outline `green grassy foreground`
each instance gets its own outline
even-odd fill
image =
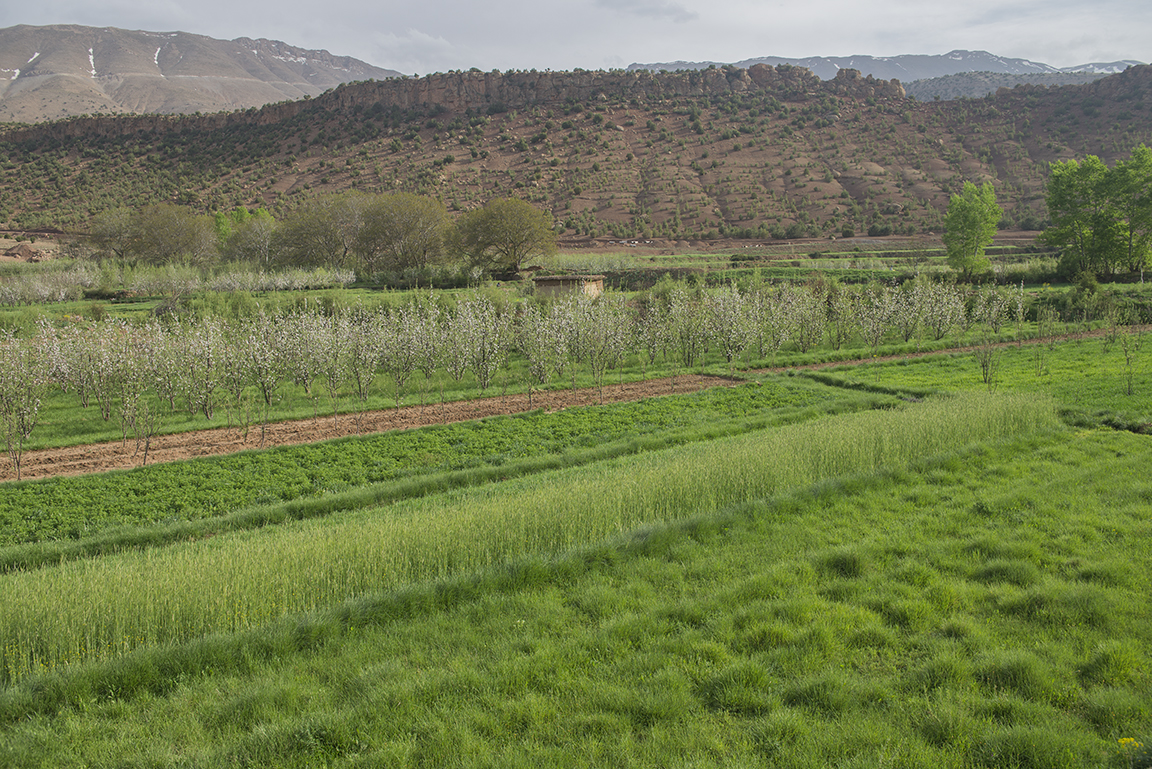
[[[1146,766],[1147,754],[1122,739],[1147,743],[1152,730],[1152,620],[1146,595],[1152,592],[1147,438],[1121,432],[1064,430],[978,446],[906,469],[833,481],[683,522],[654,526],[555,558],[527,558],[508,567],[368,597],[337,610],[183,647],[164,648],[7,690],[0,697],[0,763],[16,766],[542,766],[576,765],[1052,767]]]
[[[764,379],[771,400],[750,418],[739,395],[706,395],[669,421],[668,400],[641,419],[625,406],[586,410],[564,426],[532,427],[557,456],[599,451],[586,442],[651,421],[651,446],[573,463],[568,469],[515,473],[439,495],[337,507],[305,522],[285,517],[168,540],[125,542],[55,566],[35,559],[0,578],[1,649],[7,683],[0,685],[0,766],[679,766],[1150,767],[1152,739],[1152,488],[1149,437],[1083,425],[1139,426],[1152,412],[1146,386],[1126,401],[1113,396],[1127,381],[1126,364],[1094,340],[1043,346],[1043,369],[1029,347],[1004,349],[993,397],[967,353],[810,374],[830,385],[917,397],[944,390],[972,390],[967,398],[809,420],[836,399],[791,403],[813,386],[804,378]],[[515,468],[524,437],[518,426],[495,443],[477,442],[477,472]],[[361,492],[352,490],[283,504],[319,505]],[[1060,427],[1053,418],[1057,406],[1079,428]],[[1053,386],[1080,372],[1078,387]],[[16,548],[69,545],[61,540]]]
[[[321,609],[346,599],[514,563],[521,558],[560,554],[640,526],[704,515],[785,490],[845,475],[900,465],[977,441],[1050,429],[1056,424],[1052,402],[975,394],[895,410],[849,414],[730,436],[445,494],[426,496],[318,519],[144,550],[116,553],[0,576],[0,682],[18,681],[31,675],[159,644],[191,640],[209,633],[243,630],[294,613]]]

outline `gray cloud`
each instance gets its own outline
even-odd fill
[[[661,2],[657,0],[595,0],[595,5],[602,9],[651,19],[666,20],[682,23],[697,20],[700,15],[696,12],[688,9],[677,3],[671,2]]]

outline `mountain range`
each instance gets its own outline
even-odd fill
[[[1047,75],[1063,73],[1089,73],[1101,76],[1120,72],[1128,67],[1143,63],[1134,60],[1100,63],[1090,63],[1072,67],[1058,68],[1046,64],[1018,58],[1006,58],[983,51],[954,50],[942,55],[903,55],[888,57],[857,55],[842,57],[812,57],[804,58],[758,57],[730,63],[681,61],[666,63],[632,64],[626,69],[657,71],[697,70],[729,65],[744,69],[761,62],[770,66],[785,65],[804,67],[823,80],[833,79],[840,69],[856,69],[863,74],[886,80],[897,79],[903,83],[969,72],[987,72],[1018,75]]]
[[[181,32],[154,32],[66,25],[42,26],[23,25],[0,29],[0,122],[40,122],[84,114],[183,114],[237,110],[318,95],[340,83],[400,76],[398,72],[379,68],[353,58],[334,55],[325,50],[306,50],[275,40],[240,38],[227,41]]]
[[[181,32],[162,32],[65,25],[41,26],[22,25],[0,29],[0,122],[36,123],[88,114],[186,114],[234,111],[316,96],[343,83],[403,77],[402,73],[322,50],[305,50],[277,40],[242,38],[223,40]],[[767,56],[730,63],[684,61],[629,65],[628,71],[692,71],[735,66],[744,70],[756,64],[802,67],[823,80],[832,80],[840,70],[851,69],[882,80],[900,79],[909,95],[922,100],[974,98],[1023,83],[1048,86],[1082,84],[1140,63],[1128,60],[1059,68],[1023,59],[1000,57],[984,51],[957,50],[941,55],[814,57],[795,59]]]

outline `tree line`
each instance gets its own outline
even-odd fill
[[[1059,273],[1070,278],[1084,273],[1107,280],[1123,273],[1144,273],[1152,243],[1152,149],[1140,144],[1131,154],[1130,159],[1118,161],[1111,169],[1098,157],[1090,155],[1081,161],[1071,160],[1053,163],[1047,186],[1047,203],[1051,225],[1043,234],[1044,241],[1062,249]]]
[[[518,198],[498,198],[453,218],[439,199],[403,192],[379,194],[344,192],[316,196],[278,219],[264,208],[253,211],[243,208],[207,215],[168,202],[137,208],[119,207],[93,216],[88,239],[96,257],[149,265],[186,264],[202,266],[221,261],[246,262],[263,269],[282,267],[352,268],[363,276],[449,266],[472,266],[491,274],[519,271],[533,258],[556,251],[556,235],[551,215]]]

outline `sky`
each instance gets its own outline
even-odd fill
[[[918,0],[819,0],[780,2],[773,0],[494,0],[483,2],[448,0],[200,0],[40,0],[34,3],[0,2],[0,26],[70,24],[162,32],[181,31],[222,39],[269,38],[307,49],[321,49],[407,74],[420,75],[466,68],[539,70],[608,69],[639,63],[686,61],[734,62],[762,56],[786,57],[923,54],[943,54],[955,49],[982,50],[1004,57],[1027,59],[1057,67],[1123,60],[1152,61],[1152,4],[1146,0],[1025,0],[968,0],[951,4]]]

